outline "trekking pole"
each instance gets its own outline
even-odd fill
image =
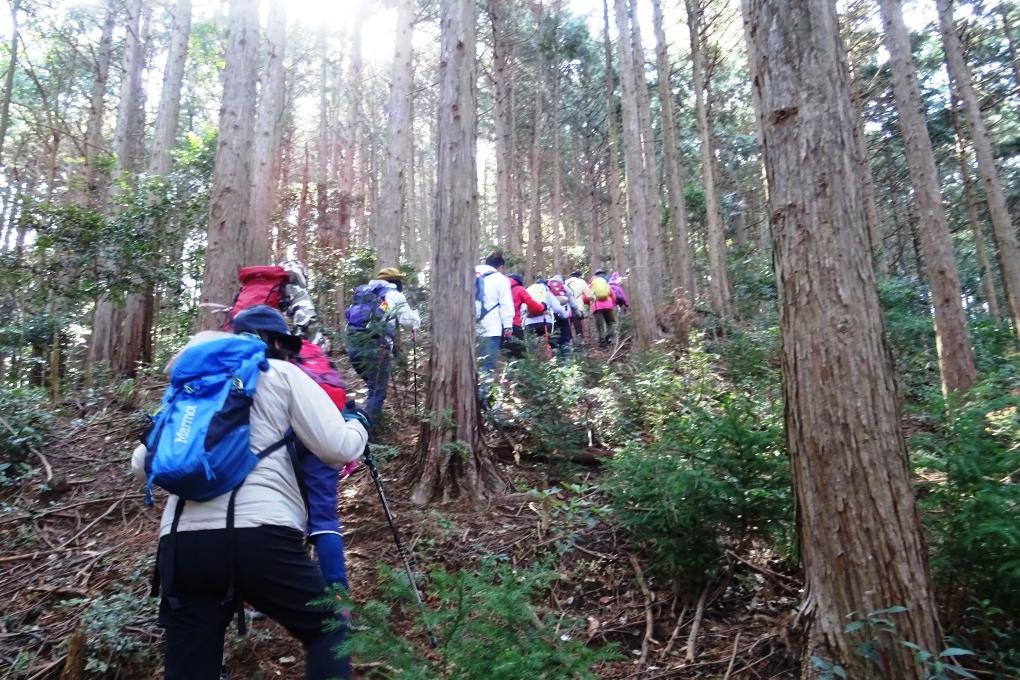
[[[417,417],[418,411],[418,392],[417,369],[417,356],[416,331],[412,328],[411,334],[412,346],[412,364],[411,368],[412,372],[414,404],[414,412]]]
[[[378,492],[379,497],[407,576],[425,627],[429,646],[433,649],[438,648],[438,641],[427,621],[425,606],[412,571],[409,557],[401,541],[398,530],[392,517],[376,465],[367,445],[364,456],[365,461]]]

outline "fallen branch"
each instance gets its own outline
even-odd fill
[[[700,629],[710,585],[706,585],[699,598],[687,642],[687,646],[685,660],[689,663],[694,662],[696,657],[696,642]]]
[[[128,494],[126,491],[122,496],[113,503],[101,514],[70,538],[63,542],[58,548],[63,548],[71,543],[81,536],[86,532],[111,513],[122,502],[127,498]]]
[[[739,630],[735,637],[730,659],[727,669],[723,678],[723,680],[728,680],[732,672],[738,648],[739,641],[742,633]]]
[[[727,551],[728,555],[750,568],[763,574],[777,579],[784,580],[795,586],[799,589],[802,585],[797,579],[771,570],[762,566],[753,564],[732,551]]]
[[[637,582],[643,594],[645,602],[645,615],[646,623],[645,632],[642,641],[641,651],[638,663],[639,669],[643,668],[646,664],[649,651],[649,645],[653,640],[654,622],[653,605],[654,599],[650,590],[648,587],[637,559],[634,555],[629,555],[629,559],[635,574]]]
[[[660,654],[660,658],[664,659],[669,655],[672,650],[683,624],[683,620],[687,612],[687,608],[685,605],[677,618],[675,626],[665,647]]]

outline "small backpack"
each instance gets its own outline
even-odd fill
[[[290,279],[290,273],[281,266],[251,266],[240,268],[238,275],[241,287],[230,309],[229,316],[230,321],[240,312],[250,307],[258,305],[267,305],[275,309],[280,309],[285,306],[285,288]]]
[[[560,304],[564,305],[568,303],[569,299],[566,289],[563,283],[555,279],[550,279],[547,283],[549,290],[557,299]]]
[[[597,276],[592,279],[591,287],[597,301],[602,301],[610,300],[612,296],[611,288],[606,280],[600,276]]]
[[[499,306],[498,301],[494,306],[487,308],[484,307],[485,295],[484,282],[485,278],[494,273],[494,270],[481,274],[476,273],[475,284],[476,323],[482,321],[485,317]]]
[[[342,388],[346,387],[334,364],[325,353],[321,347],[304,338],[299,354],[294,362],[298,367],[318,384]]]
[[[545,284],[535,283],[527,288],[527,291],[536,302],[542,303],[546,303],[548,289]],[[535,319],[543,317],[547,314],[544,310],[542,313],[535,315],[527,314],[528,318]]]
[[[385,295],[390,286],[385,283],[378,282],[363,284],[357,287],[354,292],[353,303],[344,311],[349,330],[367,330],[375,322],[380,322],[384,319],[386,310],[384,309]]]
[[[206,501],[239,488],[248,474],[260,460],[286,444],[287,437],[257,454],[250,450],[250,410],[260,372],[268,369],[265,343],[255,337],[231,336],[202,343],[186,349],[177,359],[159,411],[153,417],[143,440],[147,450],[145,465],[147,475],[146,502],[152,504],[152,486],[159,486],[183,500]]]

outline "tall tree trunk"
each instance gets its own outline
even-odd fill
[[[512,235],[511,194],[511,177],[513,161],[512,134],[511,64],[510,13],[508,0],[487,0],[487,7],[493,38],[493,68],[494,124],[496,167],[496,208],[498,243],[513,250]]]
[[[286,85],[285,59],[287,18],[285,0],[270,0],[266,26],[265,61],[263,84],[259,99],[254,144],[252,168],[253,177],[247,248],[248,262],[252,264],[267,264],[270,260],[271,222],[277,203],[278,163],[285,111]]]
[[[307,141],[304,146],[301,185],[295,231],[296,258],[304,262],[307,257],[307,225],[309,206],[309,151]]]
[[[560,126],[559,113],[561,89],[560,69],[557,54],[552,71],[553,84],[551,105],[553,133],[552,146],[550,152],[550,161],[552,173],[552,187],[550,205],[553,244],[554,274],[563,274],[564,257],[563,248],[562,219],[562,160],[560,152]],[[558,22],[560,18],[558,12],[554,17],[554,21]]]
[[[950,0],[936,0],[939,19],[939,27],[943,42],[946,64],[954,96],[962,102],[968,120],[979,173],[989,210],[1002,278],[1010,310],[1015,332],[1020,334],[1020,250],[1017,243],[1016,231],[1008,211],[1004,192],[989,137],[972,82],[969,70],[964,60],[959,38],[953,22],[953,12]]]
[[[649,180],[643,157],[638,87],[643,85],[643,78],[639,80],[633,51],[626,38],[631,34],[627,0],[615,0],[615,14],[619,39],[617,45],[620,62],[620,77],[622,89],[623,121],[623,144],[628,196],[628,212],[631,231],[631,307],[634,321],[635,345],[638,350],[647,350],[658,338],[659,332],[655,319],[651,280],[651,265],[649,235],[651,231],[648,221],[647,195]]]
[[[881,0],[880,5],[883,19],[885,44],[889,52],[894,94],[917,209],[918,225],[926,277],[931,290],[935,334],[943,392],[947,394],[968,389],[978,377],[962,299],[962,294],[951,236],[946,222],[936,165],[924,115],[907,30],[903,20],[900,0]]]
[[[629,14],[631,27],[630,44],[633,54],[635,91],[637,95],[645,174],[647,179],[645,197],[646,222],[648,226],[650,280],[652,284],[653,301],[669,292],[664,284],[665,278],[664,240],[661,235],[659,176],[656,159],[655,136],[652,127],[650,96],[645,73],[645,56],[639,22],[637,18],[637,0],[629,0]]]
[[[874,178],[869,158],[864,130],[863,112],[864,108],[864,95],[857,74],[851,68],[851,100],[854,107],[854,139],[857,146],[862,180],[863,199],[871,249],[875,263],[877,273],[880,278],[887,278],[889,271],[889,265],[878,215],[874,186]]]
[[[765,161],[769,180],[775,268],[778,285],[787,438],[792,467],[807,591],[799,612],[808,640],[801,677],[815,677],[809,658],[817,656],[844,667],[849,677],[920,679],[926,676],[910,650],[891,640],[874,640],[878,666],[856,650],[862,638],[846,631],[847,618],[897,605],[907,610],[893,617],[897,634],[927,650],[940,650],[941,638],[909,467],[866,230],[845,58],[839,40],[834,3],[807,3],[796,0],[750,0],[750,35],[757,60],[755,86],[760,90]]]
[[[354,217],[356,207],[360,207],[356,221],[359,235],[359,246],[367,241],[368,235],[364,209],[367,198],[364,181],[367,174],[367,158],[364,151],[365,145],[362,139],[364,127],[362,119],[361,101],[362,97],[362,29],[368,3],[362,3],[355,16],[351,31],[350,45],[351,55],[348,72],[349,104],[347,126],[347,145],[340,183],[340,200],[338,224],[339,237],[338,242],[341,252],[346,253],[351,241],[351,222]],[[355,157],[361,153],[359,167],[362,182],[356,188],[355,173]]]
[[[609,19],[608,0],[603,0],[604,23],[603,28],[603,41],[605,64],[605,84],[607,103],[607,128],[606,139],[607,155],[606,174],[607,192],[609,196],[608,219],[613,241],[613,252],[614,266],[621,271],[630,266],[630,261],[626,259],[625,254],[621,208],[622,201],[621,182],[617,149],[618,137],[616,122],[616,101],[613,77],[613,65],[611,45],[609,34]]]
[[[328,94],[330,90],[328,79],[328,72],[329,57],[324,30],[319,39],[320,65],[319,90],[319,123],[316,154],[316,239],[320,249],[335,246],[329,218],[329,200],[328,196],[329,164],[331,153]]]
[[[116,202],[122,181],[133,185],[138,167],[138,137],[141,132],[142,74],[144,63],[144,46],[141,35],[142,0],[130,0],[124,4],[126,30],[122,60],[123,76],[121,80],[113,150],[114,156],[113,181],[107,200],[107,214],[113,215],[120,211]],[[137,355],[136,348],[127,348],[121,329],[125,309],[105,292],[96,303],[89,349],[90,364],[105,363],[119,375],[127,375],[133,372],[135,362],[128,363],[129,355]],[[109,253],[103,256],[105,267],[113,269],[120,266]],[[53,184],[51,177],[48,185]]]
[[[172,22],[170,32],[170,41],[157,116],[154,128],[152,150],[148,166],[148,175],[152,178],[163,178],[169,173],[172,163],[171,151],[176,141],[180,110],[180,101],[191,26],[191,0],[177,0],[172,10]],[[118,361],[129,374],[138,363],[147,364],[153,360],[153,327],[155,319],[155,289],[151,280],[144,283],[143,291],[129,294],[126,299],[121,333],[122,345]],[[156,242],[162,242],[161,234],[162,226],[151,218],[146,224],[146,229],[153,231]],[[154,268],[159,265],[158,256],[149,263]]]
[[[1009,16],[1012,4],[1007,2],[999,2],[998,7],[1003,23],[1003,27],[1004,33],[1007,43],[1010,64],[1015,88],[1020,88],[1020,58],[1018,55],[1015,43],[1011,21]]]
[[[201,297],[202,302],[215,305],[230,305],[237,287],[237,271],[244,264],[247,254],[243,250],[251,226],[248,221],[251,180],[251,149],[254,131],[251,124],[255,114],[257,55],[259,41],[258,0],[230,0],[222,102],[220,111],[219,136],[214,165],[207,238],[205,269]],[[222,324],[224,318],[208,307],[201,307],[197,323],[198,329],[213,329]]]
[[[105,97],[112,51],[112,39],[117,13],[117,0],[108,0],[107,6],[95,63],[90,91],[90,105],[83,145],[85,153],[81,173],[81,183],[84,194],[84,202],[93,209],[99,209],[104,188],[99,183],[98,159],[104,150],[102,138],[102,131],[105,106]]]
[[[990,315],[994,321],[1001,321],[1001,315],[991,262],[986,247],[982,226],[978,214],[974,183],[967,159],[963,136],[955,100],[950,110],[950,117],[956,140],[956,151],[962,179],[964,201],[967,207],[968,221],[971,228],[983,294]]]
[[[679,145],[676,130],[676,121],[671,82],[671,69],[663,23],[661,0],[653,0],[653,25],[656,41],[657,86],[662,119],[663,155],[668,184],[669,219],[673,261],[672,281],[692,302],[696,295],[688,230],[688,219],[684,196],[684,179],[679,161]]]
[[[378,261],[381,266],[396,266],[399,261],[401,235],[407,216],[408,173],[410,169],[410,153],[412,146],[412,89],[413,85],[412,44],[415,7],[414,0],[399,0],[391,86],[388,110],[387,152],[381,199],[379,228],[376,240]]]
[[[691,46],[692,67],[698,130],[700,139],[703,185],[706,215],[706,236],[709,271],[709,296],[713,312],[720,317],[729,317],[732,312],[731,294],[726,265],[726,241],[716,190],[714,154],[714,137],[706,103],[705,54],[706,40],[702,0],[686,0]]]
[[[5,79],[3,99],[0,103],[0,158],[2,158],[3,149],[9,124],[9,113],[13,92],[14,78],[18,60],[19,35],[18,22],[21,0],[12,0],[10,5],[12,37],[11,37],[9,61]]]
[[[473,264],[478,246],[478,225],[475,152],[476,136],[476,109],[475,0],[442,0],[440,21],[441,43],[438,116],[438,142],[437,211],[435,217],[435,255],[432,261],[433,287],[451,293],[434,298],[430,376],[424,411],[439,416],[422,420],[411,501],[420,504],[457,498],[480,499],[503,488],[500,472],[481,438],[479,406],[477,401],[474,338]]]
[[[535,69],[536,77],[532,117],[532,135],[530,157],[528,248],[528,253],[525,263],[525,278],[529,280],[541,274],[544,266],[543,257],[544,247],[542,231],[541,198],[541,144],[544,82],[546,73],[546,51],[539,48]],[[544,7],[541,0],[539,0],[536,11],[536,24],[538,35],[537,42],[541,44],[544,33]]]

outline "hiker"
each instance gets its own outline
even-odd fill
[[[515,273],[509,276],[514,307],[512,337],[505,346],[509,355],[515,359],[523,359],[525,347],[525,337],[522,318],[522,312],[526,311],[528,315],[536,315],[543,314],[546,310],[546,304],[535,300],[523,285],[523,275]]]
[[[347,575],[341,523],[338,513],[338,485],[340,480],[348,476],[358,467],[358,460],[348,463],[341,471],[324,463],[299,441],[295,448],[303,479],[303,492],[307,505],[307,533],[309,541],[314,547],[320,570],[327,585],[339,584],[349,590]],[[346,418],[347,397],[345,385],[336,367],[320,347],[306,339],[302,339],[300,352],[289,359],[315,381]]]
[[[549,341],[549,336],[554,324],[555,319],[563,317],[567,314],[554,295],[549,290],[546,279],[540,277],[535,283],[528,287],[527,291],[534,299],[545,303],[546,307],[545,311],[539,315],[529,315],[524,317],[523,321],[525,333],[540,338],[541,353],[545,359],[551,358],[551,351]]]
[[[565,285],[574,297],[579,312],[571,317],[576,344],[580,338],[586,342],[584,319],[588,318],[591,312],[587,302],[595,297],[589,285],[582,276],[580,271],[573,271],[565,281]]]
[[[475,289],[476,333],[478,340],[478,356],[480,363],[478,394],[483,406],[488,406],[490,401],[490,386],[501,345],[512,338],[514,311],[514,304],[509,280],[505,275],[505,259],[500,251],[494,251],[487,256],[484,263],[475,267]]]
[[[380,269],[375,278],[355,289],[353,302],[345,312],[347,323],[347,349],[350,362],[368,388],[365,410],[372,423],[377,423],[381,415],[389,380],[398,326],[409,327],[414,333],[420,326],[420,317],[409,305],[402,292],[404,275],[399,269],[392,267]]]
[[[557,347],[562,355],[566,355],[571,352],[573,345],[573,330],[572,319],[581,312],[571,290],[565,286],[562,275],[555,275],[548,280],[547,285],[551,294],[563,308],[565,316],[554,318],[554,336]]]
[[[327,587],[320,572],[305,550],[306,512],[293,461],[282,448],[292,434],[326,464],[338,467],[358,459],[364,451],[369,437],[361,422],[346,422],[324,391],[289,359],[300,351],[301,339],[290,334],[282,313],[264,304],[240,312],[232,321],[235,333],[262,341],[245,346],[265,351],[266,360],[255,369],[258,384],[245,415],[250,417],[250,449],[263,454],[235,489],[198,502],[170,495],[162,516],[156,566],[162,595],[158,619],[166,634],[164,658],[165,680],[215,680],[220,677],[225,629],[244,602],[278,622],[303,644],[306,656],[306,679],[351,678],[350,658],[337,659],[333,651],[347,636],[342,620],[328,609],[308,604],[323,597]],[[197,333],[170,364],[172,388],[222,373],[229,348],[239,352],[236,336],[213,330]],[[187,441],[193,425],[204,421],[191,405],[172,440],[155,433],[159,448],[150,452],[144,444],[134,450],[131,468],[142,481],[157,461],[174,458],[162,451],[163,442]],[[203,484],[223,484],[221,480],[204,475]],[[228,422],[225,408],[214,416]],[[234,389],[248,386],[237,376]]]
[[[621,314],[629,309],[629,302],[626,294],[622,286],[623,279],[618,272],[613,272],[608,281],[616,300],[617,307],[621,310]]]
[[[592,296],[589,301],[596,324],[600,348],[605,349],[615,342],[616,319],[615,314],[616,298],[608,282],[608,278],[605,271],[600,269],[595,274],[589,283],[592,291]]]

